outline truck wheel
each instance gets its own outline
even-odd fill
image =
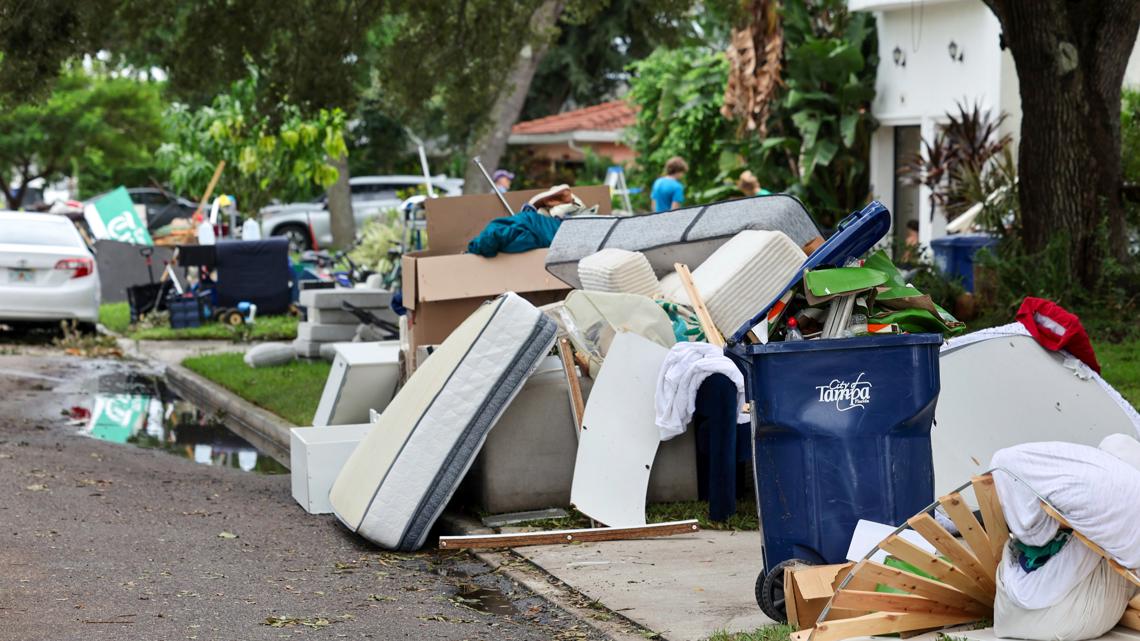
[[[289,242],[291,253],[300,253],[312,249],[312,241],[308,229],[302,225],[296,224],[287,224],[274,229],[272,236],[285,236]]]
[[[800,559],[790,559],[780,563],[765,575],[762,571],[757,578],[755,588],[755,598],[760,608],[768,617],[777,622],[787,622],[787,616],[784,580],[785,568],[794,565],[815,565],[812,562]]]

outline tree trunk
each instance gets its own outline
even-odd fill
[[[1107,253],[1124,260],[1127,253],[1122,187],[1120,124],[1121,92],[1125,69],[1140,27],[1140,3],[1133,0],[1104,0],[1073,3],[1066,0],[985,0],[1002,24],[1004,38],[1012,53],[1018,73],[1023,116],[1019,150],[1019,194],[1026,249],[1040,252],[1054,237],[1063,237],[1069,246],[1072,265],[1084,287],[1094,287],[1098,281]],[[1108,235],[1108,246],[1101,239],[1104,232]]]
[[[329,188],[327,203],[330,219],[330,224],[334,247],[338,249],[349,248],[355,240],[356,227],[351,199],[351,193],[349,183],[350,176],[347,156],[343,156],[337,159],[331,159],[330,164],[338,170],[338,180]]]
[[[489,123],[471,146],[472,155],[480,156],[482,162],[489,172],[494,172],[504,154],[511,128],[518,119],[525,102],[532,81],[538,66],[554,38],[554,31],[565,4],[565,0],[544,0],[531,18],[529,32],[533,37],[533,42],[525,43],[509,75],[501,81],[501,87],[490,114]],[[472,161],[466,169],[464,177],[464,194],[488,193],[492,188]]]

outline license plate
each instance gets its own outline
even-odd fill
[[[30,269],[9,268],[8,272],[9,278],[9,282],[14,283],[31,283],[34,279],[34,270]]]

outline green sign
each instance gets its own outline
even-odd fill
[[[100,394],[95,397],[95,401],[88,430],[90,436],[103,440],[125,444],[129,438],[142,429],[145,424],[150,396],[123,394],[104,395]]]
[[[95,237],[101,239],[107,239],[141,245],[150,245],[154,244],[145,224],[139,216],[126,188],[120,187],[85,207],[85,217]]]

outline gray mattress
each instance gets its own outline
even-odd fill
[[[449,336],[416,371],[376,421],[375,426],[346,461],[330,492],[330,502],[337,517],[352,530],[381,547],[409,551],[422,547],[430,529],[470,467],[489,432],[555,341],[556,325],[531,304],[511,292],[481,306]]]
[[[801,248],[822,234],[800,200],[785,194],[772,194],[684,208],[660,213],[630,217],[594,216],[569,218],[563,221],[550,247],[546,261],[547,271],[574,288],[582,288],[577,273],[577,261],[604,248],[616,248],[642,252],[647,256],[658,278],[673,270],[673,263],[682,262],[694,270],[725,241],[743,230],[766,230],[784,232]]]

